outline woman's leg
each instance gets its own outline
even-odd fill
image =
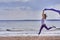
[[[45,23],[44,26],[47,30],[50,30],[52,28],[54,27],[50,27],[48,28]]]
[[[41,27],[38,34],[40,34],[44,26],[45,25],[41,25]]]
[[[38,34],[40,34],[44,26],[47,30],[49,30],[54,27],[49,27],[49,28],[45,25],[47,24],[43,24],[40,29]]]
[[[43,24],[40,29],[38,34],[40,34],[44,26],[47,30],[49,30],[54,27],[49,27],[49,28],[45,25],[47,24]]]

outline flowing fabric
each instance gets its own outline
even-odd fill
[[[50,9],[46,8],[45,10],[44,8],[44,11],[49,10],[54,11],[60,14],[60,10],[57,10],[52,8]]]

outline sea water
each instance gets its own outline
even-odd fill
[[[12,33],[14,34],[15,33],[16,35],[16,32],[19,34],[37,34],[38,33],[41,26],[41,20],[0,20],[0,31],[1,33],[0,34],[2,35],[6,34],[4,35]],[[56,20],[52,21],[53,20],[47,20],[46,23],[47,27],[50,27],[55,26],[56,28],[60,28],[60,21]],[[43,29],[42,34],[46,33],[47,34],[56,33],[54,34],[60,34],[60,30],[58,30],[55,32],[55,30],[50,31]],[[6,31],[6,28],[7,29],[11,29],[9,30],[13,29],[11,30],[17,29],[14,31]],[[20,31],[16,31],[16,30],[18,30]],[[3,31],[4,29],[5,31]],[[2,31],[1,32],[1,30],[2,30]]]
[[[0,28],[5,28],[3,29],[10,28],[16,28],[27,29],[25,30],[30,29],[37,29],[38,30],[39,29],[41,25],[41,21],[39,20],[0,20]],[[60,21],[46,21],[46,24],[48,27],[53,26],[57,26],[55,27],[60,28]]]

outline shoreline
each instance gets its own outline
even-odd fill
[[[60,40],[60,36],[25,36],[27,37],[23,36],[18,36],[20,37],[16,36],[12,37],[13,36],[7,37],[1,37],[0,35],[0,40]]]

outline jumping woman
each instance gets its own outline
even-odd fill
[[[39,35],[44,27],[48,30],[50,30],[52,28],[57,28],[55,26],[51,27],[48,28],[46,25],[46,19],[47,15],[45,14],[44,13],[44,9],[42,13],[42,17],[41,24],[42,24],[38,34]]]

